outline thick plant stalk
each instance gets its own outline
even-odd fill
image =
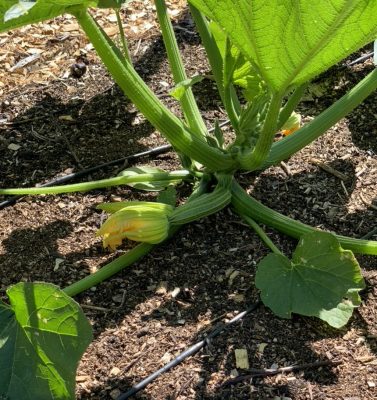
[[[89,182],[58,186],[26,188],[18,188],[0,189],[0,195],[29,195],[52,194],[69,193],[73,192],[86,191],[114,186],[147,182],[166,181],[167,183],[181,180],[189,178],[192,174],[188,171],[183,170],[181,171],[176,171],[161,173],[140,174],[132,176],[121,176]]]
[[[266,159],[270,151],[276,131],[277,123],[282,100],[282,95],[276,92],[272,97],[264,123],[264,126],[255,146],[251,151],[248,151],[239,155],[238,159],[242,168],[251,171],[258,169]]]
[[[262,204],[258,201],[247,194],[238,183],[234,179],[232,186],[232,204],[240,215],[245,215],[255,220],[265,224],[293,237],[298,239],[303,235],[310,232],[317,231],[319,230],[303,223],[294,220],[277,212]],[[357,253],[373,255],[377,255],[377,241],[371,241],[352,238],[340,235],[335,235],[339,241],[343,248],[352,250]]]
[[[164,0],[155,0],[156,9],[159,22],[167,54],[175,84],[177,84],[187,79],[186,73],[180,53],[171,21],[168,15],[167,8]],[[187,88],[180,101],[185,117],[186,123],[192,130],[192,132],[199,136],[203,136],[207,130],[199,110],[191,88],[192,87]]]
[[[181,120],[168,110],[148,87],[137,73],[133,67],[125,58],[121,58],[118,52],[115,51],[101,29],[90,15],[85,9],[72,7],[71,12],[76,18],[95,48],[100,57],[114,79],[124,92],[154,127],[160,131],[169,141],[177,151],[181,152],[186,155],[213,170],[226,170],[233,169],[235,163],[231,157],[210,146],[201,138],[195,135],[183,124]]]
[[[377,67],[351,90],[318,116],[312,121],[295,132],[281,140],[273,144],[269,155],[267,159],[259,169],[265,169],[282,161],[290,157],[290,156],[303,148],[319,137],[359,105],[366,98],[377,89]]]

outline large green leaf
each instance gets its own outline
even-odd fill
[[[64,13],[68,7],[75,5],[82,5],[86,7],[97,5],[97,1],[93,0],[45,0],[29,1],[7,0],[0,0],[0,32],[30,24],[39,22],[56,17]],[[29,3],[35,3],[33,6]]]
[[[83,353],[92,339],[92,329],[81,309],[75,301],[54,285],[42,283],[18,283],[7,290],[11,306],[0,302],[0,398],[11,400],[65,400],[74,399],[75,379],[77,365]]]
[[[257,65],[263,78],[277,91],[283,91],[292,84],[300,84],[309,80],[364,45],[374,40],[377,36],[377,0],[295,0],[188,0],[210,18],[217,22],[248,59]]]
[[[292,261],[283,255],[275,254],[269,254],[259,263],[255,281],[256,285],[261,291],[261,297],[265,305],[271,308],[274,313],[283,318],[290,318],[292,313],[318,317],[337,327],[347,322],[352,313],[351,305],[357,305],[358,299],[357,291],[364,287],[364,283],[359,266],[352,252],[341,248],[336,237],[329,233],[321,232],[312,232],[302,237],[293,255]],[[348,298],[352,304],[344,302],[344,298]]]
[[[232,83],[243,88],[246,99],[250,101],[261,92],[261,78],[253,66],[250,61],[246,60],[238,48],[237,46],[231,45],[229,50],[233,59],[236,60],[232,72]],[[226,53],[227,49],[227,35],[221,29],[219,25],[212,21],[209,25],[211,32],[215,40],[225,64]]]

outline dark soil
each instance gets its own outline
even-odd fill
[[[258,300],[258,293],[254,285],[254,266],[268,251],[255,233],[245,226],[230,208],[214,216],[183,227],[172,240],[157,248],[137,264],[77,297],[93,326],[95,338],[82,359],[77,376],[77,399],[112,399],[165,364],[212,329],[219,321],[226,321]],[[208,347],[158,379],[136,397],[144,399],[375,399],[377,395],[377,284],[376,257],[359,256],[367,287],[362,294],[363,303],[343,330],[335,330],[316,319],[294,316],[292,320],[279,319],[262,305],[231,329],[212,341]],[[93,51],[89,50],[86,55],[90,62],[87,73],[80,79],[69,77],[48,80],[48,85],[32,83],[8,89],[2,94],[0,112],[0,187],[31,186],[65,174],[144,150],[165,143],[112,82]],[[259,175],[241,174],[239,180],[253,195],[271,208],[316,227],[359,238],[376,227],[377,173],[377,99],[375,93],[349,116],[341,121],[320,139],[281,165],[268,169]],[[0,211],[1,230],[0,235],[1,295],[10,284],[22,281],[48,281],[64,287],[96,270],[133,245],[127,242],[116,254],[105,251],[95,233],[101,222],[101,213],[94,208],[100,202],[121,199],[151,199],[155,197],[124,187],[67,195],[26,197],[13,206]],[[373,68],[371,61],[351,68],[335,67],[311,86],[300,108],[305,123],[341,96]],[[137,69],[162,99],[178,113],[177,104],[167,95],[172,84],[161,40],[156,30],[147,39],[130,41]],[[262,378],[256,378],[232,385],[224,385],[230,378],[249,371],[235,368],[235,349],[247,349],[250,367],[259,369],[325,361],[340,361],[340,365],[320,367]],[[189,75],[208,72],[203,51],[184,11],[177,22],[177,32]],[[212,82],[204,81],[194,89],[208,126],[217,118],[225,119]],[[178,158],[171,152],[152,159],[141,159],[139,165],[154,165],[168,170],[179,169]],[[269,235],[283,252],[289,256],[297,242],[266,227]],[[313,158],[348,176],[345,182],[320,168]],[[91,175],[91,180],[112,176],[119,172],[118,166]],[[67,54],[65,68],[73,54],[68,41],[54,45]],[[179,190],[183,199],[189,188],[182,186]]]

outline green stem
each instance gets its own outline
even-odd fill
[[[199,10],[190,3],[189,4],[189,8],[199,34],[201,38],[202,43],[206,51],[207,55],[216,84],[221,98],[224,105],[224,95],[223,72],[223,61],[222,57],[215,40],[209,28],[207,19]]]
[[[225,104],[223,77],[223,60],[215,40],[209,28],[207,19],[199,10],[189,3],[189,8],[195,23],[205,49],[218,90],[223,104]],[[230,93],[234,109],[237,115],[241,112],[241,106],[236,92],[232,84],[230,87]]]
[[[180,55],[179,49],[172,24],[168,14],[166,5],[164,0],[155,0],[155,4],[158,18],[168,58],[171,68],[174,81],[177,84],[187,79],[187,77],[182,59]],[[207,130],[190,87],[186,89],[186,90],[180,101],[185,117],[186,122],[193,132],[199,136],[201,136],[207,132]]]
[[[18,188],[0,189],[0,195],[29,195],[52,194],[69,193],[73,192],[86,191],[114,186],[131,184],[133,183],[154,182],[159,181],[174,182],[189,178],[192,174],[188,171],[183,170],[181,171],[176,171],[161,173],[140,174],[132,176],[121,176],[89,182],[58,186],[27,188]]]
[[[142,243],[130,250],[125,254],[119,257],[108,264],[101,268],[96,272],[74,283],[63,289],[65,293],[72,297],[100,283],[109,278],[123,269],[137,261],[151,251],[155,246],[155,245],[144,243]]]
[[[352,89],[312,121],[297,131],[277,142],[273,144],[269,155],[267,159],[259,169],[265,169],[282,161],[288,158],[293,154],[300,150],[322,135],[330,128],[354,109],[367,97],[377,89],[377,67]]]
[[[225,43],[225,56],[223,62],[223,74],[224,96],[224,106],[226,110],[228,116],[233,128],[237,135],[239,134],[239,113],[237,113],[236,109],[233,102],[234,98],[233,94],[233,90],[232,79],[237,60],[235,60],[231,52],[231,42],[227,36]]]
[[[204,139],[195,135],[187,128],[183,122],[167,109],[157,97],[149,88],[137,73],[131,64],[123,57],[113,49],[107,37],[88,12],[82,7],[73,7],[69,10],[76,18],[95,48],[97,52],[112,76],[127,96],[154,127],[162,133],[169,141],[176,150],[183,153],[204,165],[213,170],[229,170],[234,168],[235,164],[230,155],[225,154],[207,144]]]
[[[286,103],[280,112],[277,125],[277,130],[278,132],[289,118],[299,103],[309,83],[305,83],[296,88],[292,94],[288,99]]]
[[[261,227],[251,218],[246,215],[241,215],[242,218],[246,221],[249,226],[253,228],[260,237],[262,240],[271,250],[273,252],[276,254],[283,255],[283,254],[276,246]]]
[[[317,231],[319,230],[317,229],[283,215],[265,206],[247,194],[237,182],[233,180],[232,189],[232,204],[241,216],[246,215],[262,223],[272,227],[286,234],[298,239],[306,233]],[[340,235],[335,235],[342,246],[355,252],[364,254],[377,255],[377,241],[371,241],[352,238]]]
[[[253,150],[239,154],[239,161],[242,168],[252,171],[260,167],[267,157],[270,151],[276,131],[277,121],[278,118],[282,100],[282,95],[278,93],[275,93],[272,98],[269,106],[262,131]]]
[[[238,135],[239,127],[239,117],[237,113],[236,109],[234,105],[234,96],[232,95],[233,91],[233,85],[230,83],[225,85],[224,90],[224,106],[229,119],[234,130]]]
[[[115,12],[117,20],[118,28],[119,28],[120,38],[124,54],[124,55],[126,59],[129,63],[132,63],[131,57],[129,51],[126,39],[124,33],[123,25],[121,19],[119,9],[115,9]]]

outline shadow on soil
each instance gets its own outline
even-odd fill
[[[66,83],[77,88],[77,95],[68,101],[61,100],[61,96],[66,97],[66,88],[59,82],[53,82],[51,86],[43,89],[31,90],[30,102],[35,104],[12,120],[13,125],[1,133],[5,139],[3,165],[0,160],[0,179],[2,187],[29,186],[54,178],[68,169],[73,172],[145,150],[139,139],[150,136],[154,129],[145,119],[141,119],[134,107],[117,86],[113,86],[103,75],[96,81],[86,76],[82,82],[71,78]],[[176,112],[180,113],[177,102],[169,96],[167,87],[159,86],[161,82],[154,82],[156,72],[161,74],[161,67],[168,77],[168,68],[162,39],[159,35],[143,54],[135,58],[135,67],[147,84],[152,85],[158,97]],[[182,13],[176,25],[178,42],[183,50],[186,46],[198,44],[198,36],[192,33],[192,22],[186,13]],[[195,92],[200,108],[206,110],[216,107],[218,100],[213,90],[213,82],[205,80]],[[13,107],[12,100],[8,103],[3,102],[0,106],[0,112],[5,114]],[[94,86],[95,94],[87,100],[84,91],[87,86]],[[16,152],[6,149],[10,143],[21,144],[20,149]],[[13,165],[17,165],[17,174],[12,173]],[[132,52],[138,43],[131,43]],[[10,93],[9,98],[13,98],[14,94]]]
[[[375,92],[365,99],[362,105],[362,113],[351,113],[347,118],[347,124],[352,136],[353,143],[359,148],[367,151],[370,155],[377,154],[377,128],[376,124],[377,102],[377,93]]]

